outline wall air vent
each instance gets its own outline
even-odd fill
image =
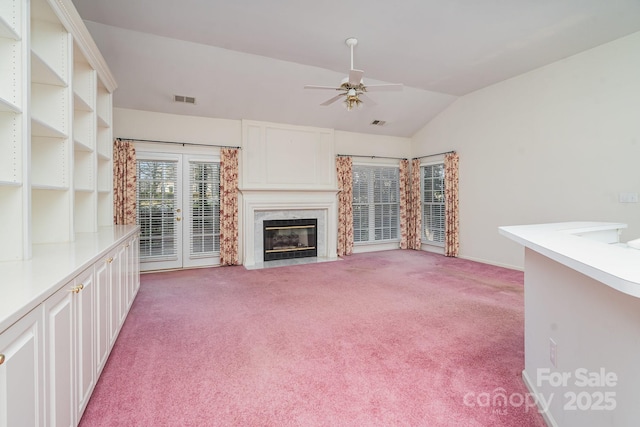
[[[371,125],[380,126],[384,126],[386,123],[386,121],[376,119],[371,122]]]
[[[190,104],[195,104],[196,100],[195,101],[195,97],[184,96],[178,95],[174,95],[174,102],[178,102]]]

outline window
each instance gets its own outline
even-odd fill
[[[421,166],[422,198],[422,242],[443,246],[445,241],[445,206],[444,183],[444,163],[439,163]]]
[[[353,211],[354,243],[394,241],[399,239],[399,167],[353,165]]]
[[[170,161],[137,160],[137,222],[140,226],[140,259],[161,258],[172,257],[178,251],[176,222],[174,218],[174,213],[177,203],[175,189],[178,177],[178,162]]]

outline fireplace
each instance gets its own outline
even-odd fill
[[[264,252],[264,261],[309,257],[317,257],[317,219],[289,219],[267,220],[263,220]]]

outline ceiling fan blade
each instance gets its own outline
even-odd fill
[[[366,90],[367,92],[378,91],[401,91],[403,88],[403,84],[383,84],[379,85],[366,85]]]
[[[305,85],[304,88],[307,89],[318,89],[337,90],[344,90],[341,88],[339,88],[327,86],[307,85]]]
[[[327,106],[335,102],[345,95],[344,93],[335,96],[324,102],[319,105],[323,106]]]
[[[364,72],[365,71],[359,70],[351,69],[349,73],[349,84],[353,86],[357,86],[361,83]]]
[[[363,93],[360,93],[358,96],[363,102],[364,103],[371,106],[375,106],[378,105],[375,101]]]

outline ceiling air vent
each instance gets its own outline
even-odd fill
[[[174,101],[177,102],[192,104],[195,104],[195,97],[184,96],[178,95],[174,95]]]
[[[386,123],[386,121],[376,119],[371,122],[371,125],[378,126],[384,126]]]

